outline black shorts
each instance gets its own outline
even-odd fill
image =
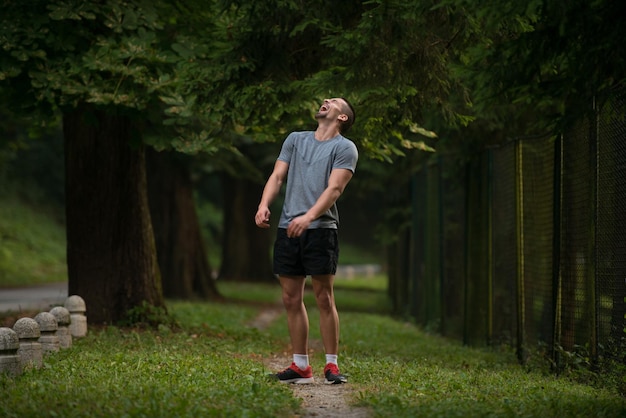
[[[339,250],[337,229],[309,229],[298,238],[288,238],[285,228],[279,228],[274,246],[274,273],[280,275],[298,276],[335,274],[337,269]]]

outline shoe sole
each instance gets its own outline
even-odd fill
[[[297,378],[293,379],[279,380],[281,383],[292,384],[310,384],[314,383],[314,378],[310,377],[312,378]]]
[[[329,385],[336,384],[342,384],[347,383],[347,380],[344,380],[339,379],[335,380],[325,380],[325,382],[324,383]]]

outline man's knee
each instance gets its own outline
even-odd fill
[[[318,308],[321,312],[328,312],[333,310],[335,306],[333,296],[332,298],[332,293],[328,292],[322,292],[316,295],[316,300]]]
[[[290,311],[300,309],[303,303],[302,298],[301,298],[296,295],[283,292],[282,298],[283,304],[286,310]]]

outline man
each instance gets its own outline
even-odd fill
[[[334,298],[333,287],[339,252],[337,231],[339,220],[336,202],[352,177],[358,160],[358,152],[354,143],[342,136],[352,125],[355,119],[354,109],[346,99],[342,98],[325,99],[316,115],[318,125],[315,131],[293,132],[285,140],[273,170],[265,186],[255,218],[258,227],[269,228],[270,212],[269,207],[280,191],[282,185],[287,179],[285,199],[280,218],[274,250],[274,271],[279,277],[293,351],[293,364],[275,375],[281,382],[303,384],[314,382],[308,355],[309,320],[303,300],[306,276],[310,274],[316,300],[320,313],[320,330],[326,354],[325,384],[339,384],[347,382],[346,377],[340,373],[337,360],[339,336],[339,320]]]

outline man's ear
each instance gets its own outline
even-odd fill
[[[345,114],[340,114],[338,117],[338,119],[342,121],[342,122],[346,122],[348,120],[348,116]]]

